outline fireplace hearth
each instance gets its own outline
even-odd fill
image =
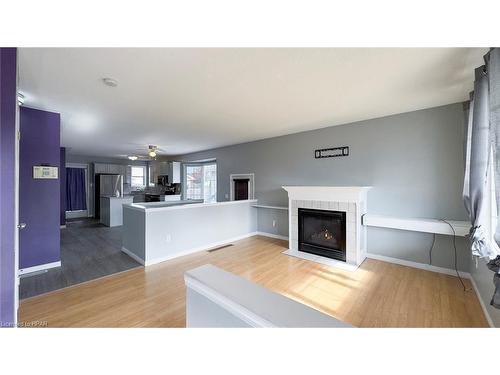
[[[346,212],[314,209],[298,208],[298,250],[304,252],[322,256],[346,262]]]

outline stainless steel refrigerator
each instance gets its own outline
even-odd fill
[[[107,197],[116,196],[116,192],[118,191],[120,196],[123,196],[123,176],[119,174],[95,174],[95,217],[100,219],[100,197]]]

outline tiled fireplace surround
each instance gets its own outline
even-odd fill
[[[284,186],[283,188],[288,192],[289,198],[289,249],[286,254],[301,257],[312,260],[319,260],[330,263],[344,263],[342,262],[298,251],[298,208],[304,208],[345,212],[346,214],[346,264],[353,266],[359,266],[366,257],[366,229],[361,222],[362,215],[366,212],[366,203],[367,191],[371,188],[362,186],[345,187],[323,186]]]

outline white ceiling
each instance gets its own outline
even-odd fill
[[[70,153],[111,157],[137,153],[137,147],[145,149],[147,144],[161,145],[169,154],[174,155],[372,118],[466,100],[472,87],[473,68],[481,64],[486,49],[468,48],[403,49],[371,48],[351,49],[201,49],[177,49],[159,48],[143,49],[23,48],[19,50],[20,70],[20,91],[27,97],[24,105],[61,113],[62,123],[62,145],[70,148]],[[117,88],[106,87],[101,80],[105,76],[120,81]]]

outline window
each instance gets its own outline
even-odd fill
[[[134,187],[144,187],[145,185],[145,167],[143,166],[132,166],[131,169],[131,186]]]
[[[211,162],[209,163],[196,163],[184,164],[184,195],[185,199],[203,199],[205,203],[217,202],[217,168],[216,163]]]

